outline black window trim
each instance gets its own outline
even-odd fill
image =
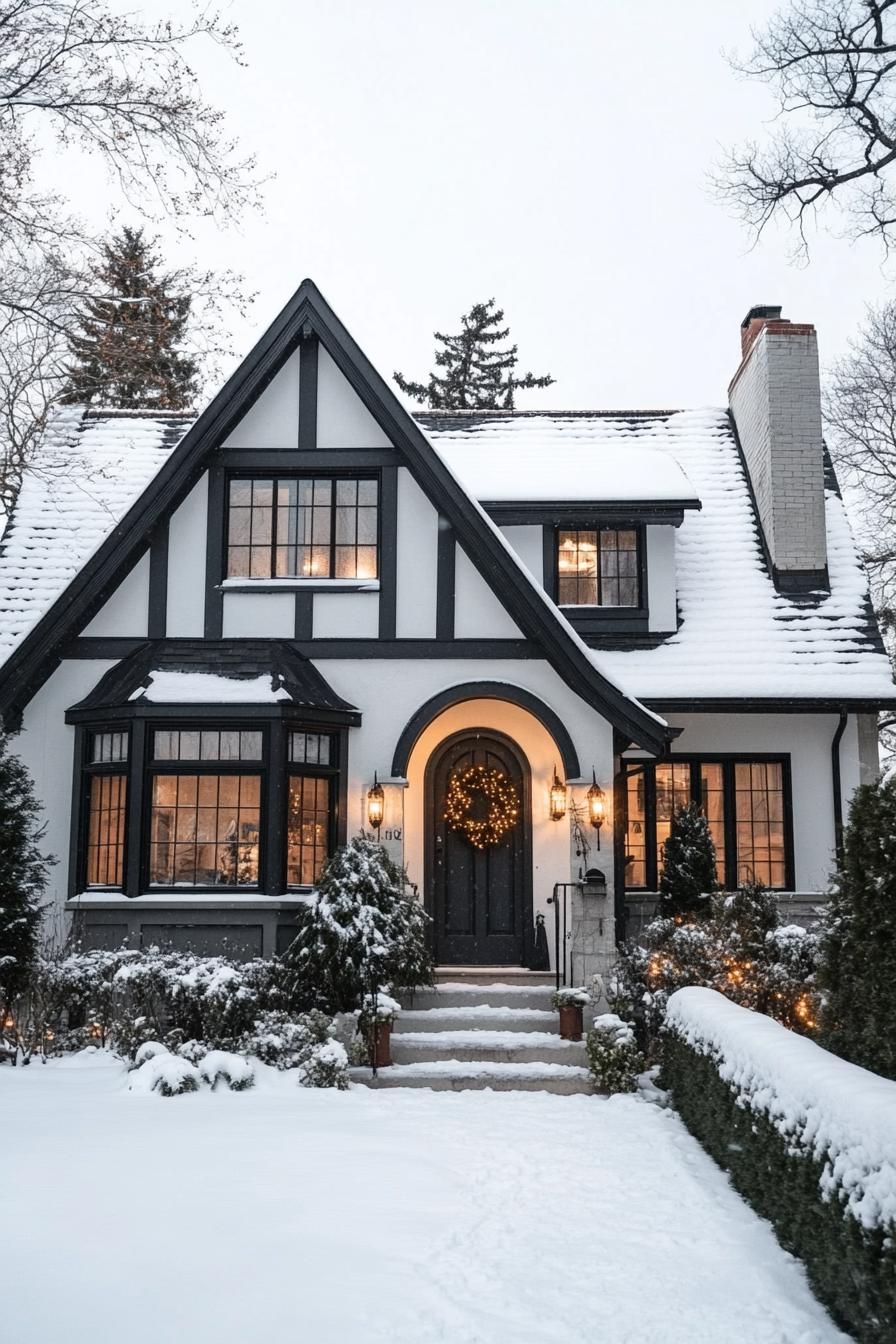
[[[313,887],[308,884],[289,884],[288,879],[288,833],[289,779],[296,777],[327,778],[331,780],[329,824],[328,831],[328,854],[332,854],[338,843],[338,826],[339,816],[344,814],[340,785],[345,782],[347,773],[343,767],[343,756],[346,743],[344,733],[340,734],[333,729],[311,728],[304,723],[299,726],[287,724],[285,728],[286,763],[286,784],[284,788],[282,825],[284,874],[283,889],[291,893],[311,891]],[[332,758],[328,765],[289,761],[288,740],[291,733],[313,733],[330,737]]]
[[[329,471],[316,468],[295,468],[287,471],[276,467],[266,470],[262,461],[257,468],[228,470],[224,473],[223,490],[223,515],[220,522],[222,538],[221,582],[230,585],[246,585],[254,590],[266,584],[277,583],[279,590],[288,585],[311,589],[316,584],[343,583],[347,586],[381,583],[383,575],[383,473],[381,469],[342,469]],[[270,480],[275,484],[282,480],[327,480],[335,483],[340,480],[374,480],[377,487],[377,502],[376,575],[371,578],[347,578],[341,581],[335,578],[335,525],[336,493],[334,489],[331,505],[330,550],[329,574],[325,576],[276,575],[276,519],[278,506],[275,487],[270,547],[271,573],[264,577],[229,575],[230,527],[230,483],[238,481]]]
[[[83,892],[115,892],[130,898],[146,895],[170,897],[172,904],[188,906],[192,896],[218,895],[223,903],[242,898],[283,896],[312,888],[286,886],[288,776],[323,770],[334,779],[330,800],[329,853],[347,840],[348,758],[348,724],[333,721],[328,712],[310,710],[306,715],[278,704],[234,713],[226,707],[202,705],[186,707],[154,707],[157,712],[117,718],[113,712],[103,718],[93,713],[75,726],[70,853],[68,895],[71,900]],[[254,885],[189,887],[149,885],[149,855],[153,774],[260,774],[262,779],[259,815],[259,881]],[[127,812],[123,861],[124,881],[119,887],[86,886],[90,778],[94,773],[123,774],[127,780]],[[262,731],[263,739],[261,761],[153,760],[153,731],[199,731],[203,729]],[[323,733],[331,738],[336,765],[323,768],[288,762],[287,741],[289,732]],[[106,731],[130,732],[129,761],[92,765],[88,759],[91,734]]]
[[[722,764],[723,770],[725,845],[725,890],[737,890],[737,867],[734,768],[736,764],[771,763],[781,765],[784,811],[785,885],[772,891],[794,892],[795,884],[791,759],[789,753],[734,752],[730,753],[703,753],[671,754],[661,762],[637,758],[624,758],[624,796],[627,805],[627,781],[630,770],[643,767],[645,782],[645,820],[646,824],[645,869],[646,886],[625,883],[625,892],[652,893],[658,891],[656,829],[656,764],[687,764],[691,768],[690,793],[692,802],[701,803],[699,768],[701,764]],[[621,860],[625,871],[624,853]],[[623,846],[625,831],[623,827],[622,834]]]
[[[644,522],[603,518],[595,515],[582,515],[546,525],[544,531],[544,586],[556,605],[577,627],[594,622],[597,626],[612,623],[631,625],[645,623],[648,616],[646,556],[646,531]],[[560,533],[568,531],[592,531],[599,532],[604,530],[621,531],[634,531],[636,535],[638,598],[636,606],[561,605],[559,601],[559,573],[558,554]]]

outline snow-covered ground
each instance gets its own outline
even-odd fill
[[[845,1340],[810,1294],[804,1275],[671,1114],[637,1098],[556,1097],[540,1093],[318,1092],[296,1088],[294,1076],[261,1068],[258,1087],[246,1093],[200,1093],[169,1099],[129,1092],[123,1067],[99,1054],[16,1070],[0,1066],[0,1111],[5,1142],[0,1206],[5,1231],[0,1339],[6,1344],[245,1344],[249,1341],[297,1340],[313,1344],[594,1344],[829,1344]]]

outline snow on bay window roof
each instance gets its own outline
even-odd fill
[[[536,500],[550,477],[560,433],[574,435],[583,485],[580,497],[599,504],[606,461],[638,460],[644,452],[673,464],[701,503],[701,511],[688,511],[675,535],[675,565],[679,623],[677,631],[654,647],[590,649],[595,667],[641,701],[734,699],[851,700],[896,700],[890,666],[871,612],[866,578],[832,474],[828,473],[825,501],[830,592],[795,598],[777,591],[764,557],[758,520],[728,412],[722,407],[691,411],[528,413],[497,412],[419,413],[416,418],[453,469],[458,452],[458,475],[477,455],[490,458],[478,479],[492,483],[507,478],[517,498]],[[515,438],[514,423],[524,426]]]

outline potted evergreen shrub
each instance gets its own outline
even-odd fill
[[[375,1069],[388,1067],[392,1064],[391,1051],[391,1033],[393,1024],[400,1011],[400,1005],[386,993],[380,991],[366,994],[359,1014],[358,1029],[367,1041],[371,1066]]]
[[[555,991],[552,997],[552,1004],[559,1011],[560,1025],[560,1035],[562,1039],[574,1041],[583,1040],[583,1010],[590,1001],[590,992],[585,987],[563,987]]]

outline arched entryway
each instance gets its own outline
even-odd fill
[[[434,953],[438,965],[525,965],[528,958],[532,924],[531,791],[529,764],[514,740],[493,729],[467,729],[444,740],[431,755],[425,773],[426,889],[428,906],[433,919]],[[498,840],[476,845],[464,830],[446,821],[446,805],[452,780],[476,779],[476,769],[497,773],[504,800],[517,799],[517,816]],[[487,816],[487,801],[476,791],[468,814],[474,819]]]

